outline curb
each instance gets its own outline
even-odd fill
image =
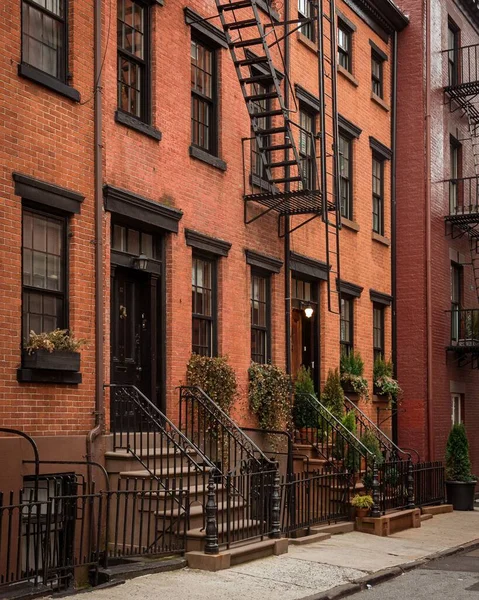
[[[329,590],[301,598],[300,600],[337,600],[351,595],[367,589],[368,585],[373,586],[395,578],[403,574],[413,570],[419,568],[432,561],[454,555],[464,551],[473,550],[479,548],[479,539],[471,542],[447,549],[410,562],[384,569],[357,579],[350,583],[343,584],[335,587]]]

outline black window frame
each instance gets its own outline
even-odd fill
[[[379,303],[373,302],[373,353],[374,363],[379,358],[384,359],[385,355],[385,306]],[[376,313],[380,315],[380,320],[379,327],[376,327],[375,318]],[[379,331],[379,344],[376,344],[376,331]]]
[[[384,183],[385,175],[385,159],[377,154],[373,153],[372,160],[372,231],[380,235],[384,235],[384,197],[385,181]],[[376,179],[374,167],[375,162],[380,165],[380,194],[376,193],[374,184]],[[377,226],[375,221],[377,216]]]
[[[339,129],[339,167],[340,203],[341,216],[349,220],[353,220],[354,215],[353,208],[354,210],[353,195],[353,159],[354,137],[349,134],[342,129]],[[346,177],[343,176],[342,167],[343,155],[341,151],[341,141],[343,140],[347,142],[349,150],[348,163],[348,172]],[[346,206],[343,203],[343,181],[347,182],[348,195],[347,202],[347,210],[345,210]]]
[[[454,136],[450,135],[449,143],[450,155],[449,199],[449,214],[453,215],[457,213],[459,208],[463,205],[463,186],[461,185],[462,169],[462,145]]]
[[[354,303],[355,297],[345,294],[341,294],[340,326],[340,344],[341,356],[349,356],[354,348],[354,310],[355,306]],[[349,335],[349,340],[343,339],[343,323],[347,324]],[[347,320],[343,315],[343,307],[348,303],[349,312]]]
[[[383,100],[384,94],[384,58],[378,54],[375,50],[372,50],[371,55],[371,89],[373,94]],[[375,64],[379,66],[379,75],[375,75],[374,68]]]
[[[192,332],[191,349],[192,353],[213,357],[218,355],[218,341],[217,337],[218,326],[217,322],[218,316],[218,286],[217,259],[205,253],[195,251],[192,255],[192,276],[196,259],[209,264],[211,269],[211,317],[194,311],[193,300],[191,309],[192,319]],[[210,328],[211,328],[209,354],[194,351],[194,324],[195,320],[207,321],[211,323]],[[192,283],[192,295],[194,290],[193,281]],[[196,347],[201,347],[197,343]]]
[[[338,61],[338,65],[344,69],[348,72],[352,74],[352,70],[353,56],[352,47],[353,31],[349,25],[343,20],[339,16],[337,24],[337,43]],[[345,35],[348,42],[348,48],[344,49],[340,44],[340,37],[339,32],[341,31]]]
[[[250,302],[251,312],[251,361],[260,364],[271,364],[271,315],[272,311],[271,302],[271,273],[262,270],[257,268],[251,268]],[[257,301],[254,297],[254,278],[263,280],[265,287],[265,325],[263,326],[254,322],[253,314],[254,316],[253,302]],[[254,358],[254,356],[259,357],[259,354],[253,355],[253,338],[254,332],[260,332],[264,334],[265,340],[263,344],[264,352],[263,360],[259,361]]]
[[[451,86],[457,85],[461,83],[460,70],[460,29],[454,21],[449,16],[448,21],[447,39],[448,61],[448,69],[447,73],[448,79],[448,85]],[[453,46],[450,48],[450,38],[453,38]]]
[[[22,251],[21,290],[22,296],[21,300],[22,310],[22,348],[27,343],[31,329],[29,326],[25,331],[25,322],[26,308],[25,303],[26,297],[26,293],[35,293],[44,296],[52,297],[60,299],[62,306],[61,315],[57,324],[57,328],[62,329],[69,329],[69,228],[69,217],[63,213],[52,210],[45,210],[36,206],[35,204],[27,202],[22,202]],[[63,285],[61,291],[50,290],[32,285],[26,285],[24,282],[24,217],[26,212],[61,223],[63,229],[62,234],[63,254],[60,267],[63,278]],[[37,331],[34,333],[43,333],[43,331]]]
[[[218,90],[218,46],[196,31],[192,31],[190,45],[190,70],[192,66],[191,53],[191,45],[194,43],[200,45],[211,53],[211,99],[192,88],[190,80],[190,94],[191,98],[190,117],[190,141],[191,147],[196,148],[203,152],[215,157],[219,157],[218,122],[218,117],[219,113],[218,106],[218,99],[219,95]],[[193,141],[193,100],[196,99],[207,104],[210,112],[209,117],[209,139],[211,143],[209,148],[208,148]]]
[[[66,85],[70,79],[68,59],[69,61],[69,30],[68,26],[69,10],[69,0],[58,0],[61,4],[64,16],[60,16],[42,6],[33,0],[22,0],[21,5],[21,64],[25,65],[46,76],[62,83]],[[63,38],[58,50],[60,60],[58,68],[59,74],[55,75],[30,63],[25,60],[25,47],[24,36],[26,36],[24,18],[24,6],[29,6],[36,10],[40,13],[60,23]]]
[[[314,152],[314,145],[312,139],[316,136],[318,111],[307,105],[303,102],[299,102],[299,139],[298,150],[303,174],[308,183],[308,188],[312,190],[318,187],[317,182],[316,163],[315,165],[316,158]],[[303,114],[307,116],[311,121],[311,129],[309,132],[312,136],[307,136],[306,130],[301,123],[301,119]],[[311,143],[311,148],[307,149],[309,152],[303,152],[301,148],[302,144],[302,136],[305,136],[306,144]],[[302,165],[306,165],[306,168]]]
[[[451,303],[451,341],[458,342],[461,334],[461,323],[460,312],[463,306],[463,294],[464,270],[462,265],[454,261],[451,261],[450,266]]]
[[[306,19],[311,18],[312,20],[308,23],[300,24],[299,28],[299,32],[303,35],[309,40],[314,43],[316,42],[316,36],[315,25],[316,19],[314,18],[315,10],[314,4],[312,0],[298,0],[298,19]],[[306,14],[300,10],[300,3],[303,2],[304,6],[309,14]]]
[[[151,5],[145,0],[130,0],[136,5],[142,8],[144,17],[143,30],[143,58],[140,58],[120,46],[119,41],[119,30],[120,22],[118,7],[120,2],[124,3],[125,0],[117,0],[117,109],[119,113],[133,119],[145,124],[151,125],[152,116],[151,69]],[[140,87],[140,114],[138,115],[121,107],[121,81],[120,76],[122,59],[134,64],[138,67],[141,76]]]

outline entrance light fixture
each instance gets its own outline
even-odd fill
[[[135,268],[139,270],[144,271],[147,269],[148,263],[148,257],[144,254],[140,254],[134,261]]]

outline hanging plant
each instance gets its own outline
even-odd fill
[[[365,401],[369,401],[369,392],[368,381],[363,377],[364,369],[364,363],[359,352],[352,351],[348,354],[343,354],[340,361],[341,383],[344,389],[349,390],[356,394]]]
[[[187,384],[190,386],[198,386],[225,412],[229,414],[237,395],[237,384],[236,375],[232,367],[228,364],[226,356],[214,357],[201,356],[193,353],[187,365]]]
[[[386,361],[379,356],[374,363],[373,377],[374,381],[374,392],[378,395],[383,395],[388,397],[389,401],[397,398],[402,395],[402,390],[397,381],[393,377],[393,365],[391,361]]]
[[[260,428],[264,430],[276,430],[289,429],[292,421],[292,405],[291,401],[292,391],[291,378],[280,368],[273,365],[263,365],[252,363],[248,371],[249,379],[248,397],[251,410],[257,417]]]

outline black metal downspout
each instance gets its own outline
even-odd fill
[[[103,331],[104,327],[103,310],[104,293],[103,278],[103,210],[102,187],[102,72],[102,45],[101,0],[95,0],[94,7],[94,192],[95,214],[95,414],[95,427],[87,434],[86,445],[86,461],[92,462],[93,447],[94,441],[102,434],[104,423],[104,380],[103,376],[104,358]],[[91,465],[87,465],[88,483],[91,486]]]
[[[398,59],[397,52],[397,31],[395,31],[393,38],[393,60],[392,83],[392,101],[391,124],[391,141],[392,151],[391,176],[391,275],[392,281],[391,285],[392,293],[392,359],[394,367],[394,377],[397,377],[397,299],[396,262],[397,258],[396,229],[396,187],[397,159],[396,155],[397,123],[397,63]],[[397,446],[398,442],[398,410],[392,410],[392,440]]]
[[[291,349],[291,287],[290,264],[290,235],[289,231],[290,225],[290,217],[285,215],[284,220],[285,233],[284,242],[285,285],[285,331],[286,353],[286,372],[290,375],[292,370]],[[284,87],[284,98],[285,106],[289,106],[289,88],[288,81],[290,81],[290,48],[289,23],[289,2],[285,2],[284,6],[285,10],[284,43],[285,80]],[[289,150],[286,148],[284,161],[289,161]],[[289,175],[289,167],[285,166],[285,178],[287,179]],[[285,190],[289,192],[290,186],[289,181],[285,186]]]

